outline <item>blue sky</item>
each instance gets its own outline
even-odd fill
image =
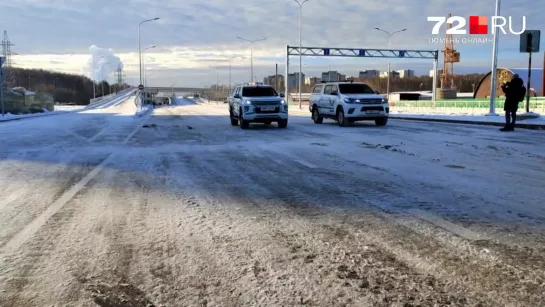
[[[0,19],[14,46],[13,50],[21,55],[13,58],[17,66],[60,70],[91,75],[97,68],[88,66],[92,45],[111,50],[102,52],[116,55],[122,62],[129,81],[138,84],[137,25],[141,20],[157,17],[161,20],[144,24],[141,29],[142,47],[157,46],[146,53],[146,74],[149,85],[185,85],[198,86],[217,82],[227,84],[228,73],[226,56],[232,56],[232,82],[248,81],[250,76],[249,63],[249,44],[235,37],[239,36],[250,39],[268,38],[254,45],[254,75],[260,78],[274,72],[276,62],[284,72],[284,55],[286,45],[298,45],[298,6],[294,0],[209,0],[205,2],[194,0],[97,0],[93,1],[75,0],[2,0],[0,4]],[[388,35],[373,28],[377,27],[390,31],[406,28],[405,32],[394,34],[391,48],[410,49],[442,49],[442,44],[430,43],[432,23],[427,21],[427,16],[445,16],[450,13],[468,18],[469,15],[494,15],[494,1],[447,0],[336,0],[310,0],[303,5],[303,46],[374,48],[388,48]],[[311,77],[331,68],[352,76],[362,69],[387,69],[386,59],[304,58],[304,72]],[[503,1],[500,16],[512,16],[515,30],[521,29],[522,16],[526,16],[526,29],[545,29],[544,9],[527,0]],[[457,72],[485,71],[491,68],[492,43],[471,44],[465,43],[454,46],[461,52],[461,62],[454,67]],[[527,65],[527,55],[518,53],[518,36],[500,34],[499,65],[509,67],[523,67]],[[430,60],[391,61],[394,69],[414,69],[421,74],[426,74],[432,67]],[[292,58],[290,71],[298,71],[298,58]],[[538,55],[534,67],[542,67],[543,55]],[[110,69],[105,70],[106,78],[114,79]]]

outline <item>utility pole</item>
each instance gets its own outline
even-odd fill
[[[220,72],[216,71],[216,93],[218,92],[219,80],[219,73]],[[216,103],[218,104],[218,101],[216,96]],[[218,95],[216,94],[217,97]]]
[[[6,59],[5,57],[1,56],[0,57],[0,96],[1,106],[2,116],[5,116],[4,97],[4,80],[3,65]]]
[[[276,64],[275,67],[275,88],[278,92],[278,64]]]

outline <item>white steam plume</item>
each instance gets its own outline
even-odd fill
[[[123,64],[119,57],[115,55],[113,49],[104,49],[99,47],[95,45],[91,45],[89,49],[91,56],[88,61],[86,66],[86,70],[87,76],[96,82],[100,82],[104,80],[112,80],[112,74],[119,69],[123,69]]]

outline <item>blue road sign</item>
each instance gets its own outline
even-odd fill
[[[330,54],[330,49],[328,48],[324,48],[323,51],[324,51],[324,55],[326,55],[326,56]]]
[[[404,57],[405,55],[405,51],[399,51],[399,57]]]
[[[366,54],[365,50],[366,51],[367,50],[360,49],[359,52],[359,56],[363,56],[363,58]]]

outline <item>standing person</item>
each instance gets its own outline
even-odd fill
[[[510,82],[504,83],[501,87],[505,95],[505,101],[504,105],[505,117],[506,122],[504,128],[501,128],[500,131],[514,131],[516,120],[516,113],[518,110],[518,106],[519,102],[523,101],[526,94],[526,89],[523,81],[518,74],[514,74]]]

